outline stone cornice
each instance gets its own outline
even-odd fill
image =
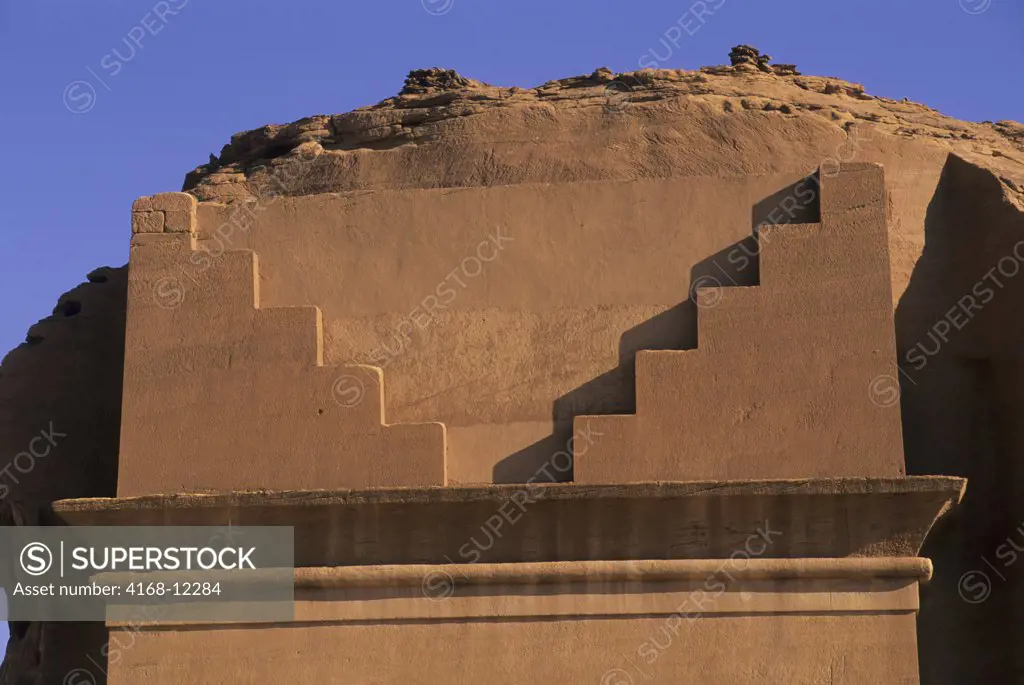
[[[960,499],[966,481],[957,478],[916,477],[891,479],[768,481],[709,483],[648,483],[584,486],[569,484],[387,489],[355,491],[268,492],[150,496],[126,499],[68,500],[54,503],[55,522],[73,525],[294,525],[297,567],[408,564],[446,564],[649,559],[724,559],[767,535],[772,542],[754,556],[766,558],[915,557],[934,521]]]

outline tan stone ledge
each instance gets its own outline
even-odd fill
[[[436,578],[452,581],[456,586],[501,584],[516,585],[532,585],[589,582],[700,580],[719,578],[732,580],[809,579],[831,579],[908,578],[926,582],[932,578],[932,561],[918,557],[875,557],[870,558],[783,559],[651,560],[558,562],[490,564],[406,565],[295,568],[295,588],[304,589],[391,587],[423,586],[425,579]]]
[[[726,559],[582,561],[460,564],[419,564],[331,567],[299,567],[292,571],[296,590],[351,588],[421,588],[435,577],[458,587],[480,585],[543,585],[577,583],[613,583],[630,582],[653,583],[684,580],[724,579],[731,583],[752,580],[799,580],[803,579],[852,580],[909,578],[923,582],[931,580],[932,564],[929,559],[918,557],[889,557],[798,559],[749,558],[745,555]],[[212,571],[198,572],[170,571],[143,573],[118,572],[97,574],[93,579],[102,583],[161,582],[170,583],[188,581],[228,582],[246,584],[279,583],[282,571]]]
[[[567,562],[506,564],[386,566],[349,568],[296,568],[293,624],[324,623],[485,620],[538,620],[586,616],[614,618],[663,616],[693,620],[715,615],[844,614],[910,613],[919,610],[918,586],[930,577],[932,563],[922,558],[880,558],[872,559],[757,559],[673,561]],[[218,620],[216,605],[204,605],[206,620],[176,620],[171,617],[144,623],[147,628],[181,629],[189,626],[287,622]],[[137,625],[137,621],[123,620],[115,607],[108,611],[108,626]]]
[[[119,499],[86,499],[55,502],[53,523],[71,525],[291,526],[295,535],[295,567],[326,567],[590,561],[645,559],[725,559],[750,545],[759,551],[761,531],[771,530],[771,544],[751,557],[780,559],[868,557],[916,557],[933,522],[960,501],[966,481],[938,476],[884,479],[824,479],[730,482],[662,482],[613,485],[538,484],[319,491],[269,491],[156,495]]]
[[[528,489],[534,499],[561,500],[624,498],[717,497],[760,495],[870,495],[924,493],[939,493],[953,497],[959,502],[967,483],[966,479],[947,476],[912,476],[903,478],[839,478],[731,481],[668,481],[599,485],[585,485],[570,483],[499,484],[475,486],[415,487],[298,491],[272,490],[201,493],[165,493],[122,498],[88,498],[59,500],[52,505],[56,514],[73,522],[86,516],[120,511],[271,506],[307,506],[332,504],[433,504],[507,500],[515,492]]]

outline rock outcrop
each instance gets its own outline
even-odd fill
[[[748,45],[740,45],[733,48],[729,55],[732,67],[748,66],[747,71],[754,70],[784,76],[796,76],[800,75],[794,64],[788,64],[770,65],[771,57],[767,55],[763,55],[755,48]]]
[[[87,281],[61,296],[51,315],[29,328],[25,342],[7,354],[0,365],[0,466],[0,525],[48,525],[50,503],[63,498],[112,496],[116,491],[127,290],[127,267],[97,269],[87,275]],[[96,624],[12,622],[0,679],[3,685],[19,683],[59,683],[76,667],[88,665],[87,654],[97,658],[106,639],[104,627]],[[0,577],[9,577],[7,570],[18,560],[5,557]]]
[[[834,78],[799,75],[791,65],[767,65],[770,58],[747,46],[736,47],[730,65],[690,71],[670,69],[617,73],[602,68],[588,75],[551,81],[534,88],[500,87],[465,78],[448,69],[413,70],[400,94],[376,105],[341,114],[316,116],[236,134],[213,160],[189,173],[183,187],[202,201],[226,202],[266,194],[298,195],[392,188],[425,188],[589,180],[629,179],[712,174],[761,174],[788,167],[812,168],[823,159],[811,151],[823,142],[830,153],[854,126],[867,127],[888,139],[881,147],[893,151],[927,145],[973,160],[1018,184],[1024,182],[1024,125],[1009,121],[975,124],[950,118],[924,105],[869,95],[861,85]],[[856,161],[875,161],[876,154],[860,152]],[[273,180],[282,176],[292,179],[285,187]]]
[[[1005,277],[991,306],[976,314],[977,323],[940,325],[984,276],[1014,252],[1024,220],[1024,125],[1011,121],[971,123],[951,118],[923,105],[871,95],[860,85],[835,78],[801,75],[794,65],[776,64],[751,46],[736,46],[725,66],[615,73],[606,68],[528,88],[494,86],[438,68],[412,71],[399,94],[375,105],[340,114],[325,114],[236,134],[220,153],[187,175],[184,186],[212,216],[254,199],[345,193],[355,198],[395,190],[485,187],[589,181],[637,182],[653,179],[716,179],[769,176],[798,177],[813,169],[850,161],[883,163],[889,196],[888,235],[900,371],[906,457],[909,473],[967,476],[971,480],[963,511],[931,540],[938,566],[935,584],[924,595],[921,636],[923,681],[927,685],[978,681],[1013,682],[1024,667],[1006,659],[977,664],[991,633],[1011,635],[1021,622],[1012,602],[965,603],[958,598],[957,580],[1015,531],[1016,465],[1024,455],[1024,442],[1013,418],[1024,376],[1016,307],[1024,298],[1017,281]],[[15,471],[2,500],[3,525],[46,522],[48,502],[61,498],[111,496],[115,493],[125,327],[126,269],[101,269],[59,302],[52,316],[30,328],[25,344],[6,355],[0,370],[0,454],[13,458],[39,431],[53,429],[68,436],[48,458],[34,459],[31,472]],[[89,653],[96,657],[98,635],[76,627],[15,624],[0,682],[57,682]],[[773,222],[770,204],[752,209],[751,223]],[[631,377],[602,382],[632,386]],[[700,230],[682,222],[680,230]]]

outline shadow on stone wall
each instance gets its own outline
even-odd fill
[[[0,475],[0,525],[47,525],[50,501],[81,497],[113,497],[116,491],[127,288],[127,267],[98,269],[88,274],[88,281],[61,296],[53,314],[30,328],[25,342],[7,354],[0,365],[0,469],[6,468]],[[36,623],[12,622],[5,660],[0,670],[0,685],[27,683],[66,683],[65,676],[77,669],[86,669],[94,676],[90,681],[81,670],[77,682],[102,684],[106,679],[96,663],[105,664],[100,651],[106,639],[106,628],[100,623]],[[0,576],[9,578],[10,566],[6,566]],[[0,564],[9,565],[12,559],[2,559]]]
[[[1024,548],[1024,503],[1021,472],[1024,467],[1024,424],[1018,415],[1024,399],[1024,361],[1021,357],[1024,330],[1024,274],[1020,274],[1024,250],[1024,214],[1005,197],[1003,183],[990,172],[950,154],[926,216],[924,251],[896,311],[896,323],[906,461],[909,475],[953,475],[969,478],[963,504],[934,529],[921,553],[935,562],[935,579],[921,590],[922,605],[918,623],[922,685],[958,685],[971,682],[1021,682],[1024,675],[1016,643],[1024,618],[1017,609],[1024,586],[1024,562],[1016,557]]]
[[[494,483],[523,483],[535,476],[538,482],[548,482],[548,473],[563,482],[572,481],[573,471],[545,470],[559,452],[572,452],[573,418],[583,415],[635,414],[635,358],[638,350],[694,350],[698,345],[696,289],[707,287],[757,286],[760,276],[756,230],[763,223],[799,224],[820,222],[820,208],[817,176],[812,174],[764,198],[752,207],[752,235],[705,258],[691,267],[689,292],[681,294],[687,297],[658,315],[624,332],[620,338],[618,366],[559,397],[553,404],[553,430],[551,435],[507,457],[496,464],[492,474]]]

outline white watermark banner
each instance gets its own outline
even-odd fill
[[[290,527],[222,526],[80,527],[0,527],[0,558],[6,559],[3,581],[8,599],[8,620],[25,621],[291,621],[294,614],[294,529]]]

